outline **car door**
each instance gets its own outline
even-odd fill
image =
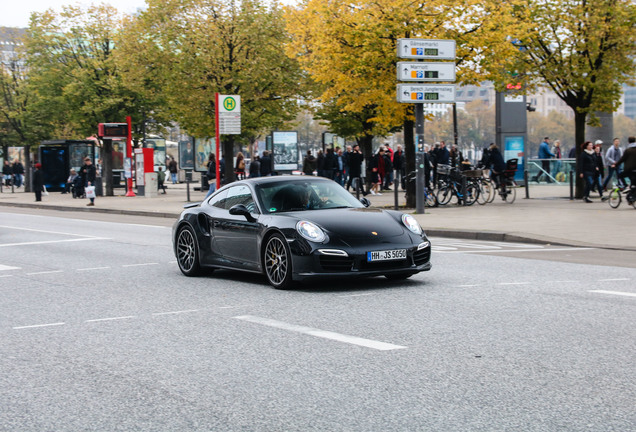
[[[237,267],[253,269],[258,267],[258,249],[257,240],[260,225],[257,220],[249,221],[242,215],[231,215],[228,210],[235,205],[241,204],[248,208],[256,220],[259,214],[252,192],[247,185],[239,185],[230,187],[224,200],[224,210],[216,212],[212,225],[214,241],[214,247],[228,260]]]

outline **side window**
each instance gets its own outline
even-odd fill
[[[243,204],[251,212],[256,212],[256,206],[250,190],[247,186],[243,185],[238,185],[240,186],[235,186],[228,189],[227,198],[225,202],[225,209],[228,210],[233,206],[239,204]]]
[[[227,189],[225,190],[220,192],[213,195],[209,201],[208,201],[210,205],[219,209],[225,209],[225,204],[227,197],[228,191]]]

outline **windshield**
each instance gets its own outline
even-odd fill
[[[268,213],[277,213],[291,211],[314,210],[341,208],[359,208],[364,206],[342,187],[333,181],[309,180],[305,181],[284,181],[259,185],[256,192],[263,209]]]

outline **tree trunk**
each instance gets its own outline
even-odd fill
[[[579,199],[583,198],[584,186],[584,181],[579,174],[579,158],[582,151],[581,145],[585,141],[586,113],[580,113],[575,110],[575,137],[576,159],[576,169],[574,173],[575,177],[575,198]]]
[[[415,155],[414,126],[414,120],[405,120],[403,124],[403,130],[406,166],[406,175],[408,175],[416,170]],[[406,204],[407,208],[416,208],[416,182],[406,182]]]
[[[25,158],[24,165],[25,176],[24,181],[24,192],[32,192],[31,183],[31,176],[32,172],[31,167],[31,161],[30,146],[25,146],[24,149]]]

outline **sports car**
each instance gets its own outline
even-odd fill
[[[431,245],[421,227],[413,216],[396,211],[372,208],[366,198],[358,200],[333,180],[309,176],[273,176],[249,179],[228,184],[200,203],[188,204],[173,227],[173,246],[179,268],[185,276],[199,275],[203,270],[230,269],[264,274],[270,284],[276,289],[291,289],[295,283],[309,279],[380,276],[392,279],[405,279],[419,272],[430,270]]]

